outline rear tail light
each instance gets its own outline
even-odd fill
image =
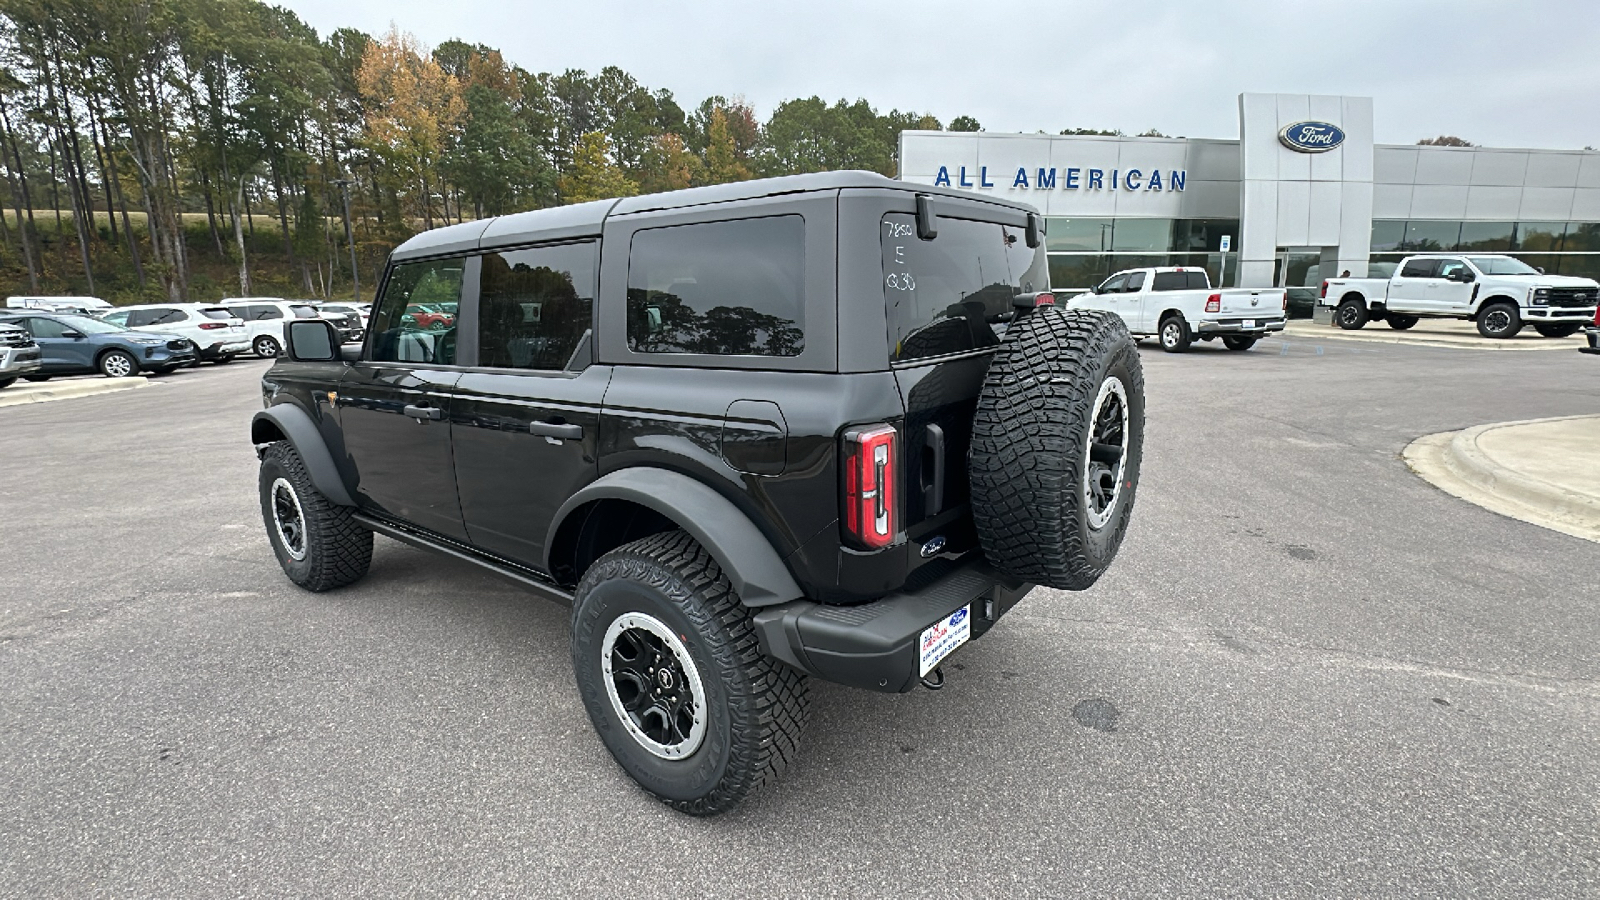
[[[1219,293],[1213,293],[1208,298],[1205,307],[1205,311],[1209,313],[1216,313],[1221,311],[1221,298]]]
[[[220,322],[204,322],[199,325],[200,329],[205,330],[225,329],[229,327],[228,323]]]
[[[1321,282],[1320,297],[1326,300],[1329,283],[1326,279]]]
[[[1035,307],[1052,306],[1056,305],[1055,295],[1051,292],[1042,292],[1036,295],[1034,305]]]
[[[897,523],[896,508],[896,430],[890,425],[874,425],[848,431],[844,436],[844,522],[846,535],[865,548],[875,549],[890,545],[895,539]]]
[[[1287,299],[1287,292],[1286,290],[1282,296],[1281,311],[1286,313],[1288,304]]]

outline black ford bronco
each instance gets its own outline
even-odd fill
[[[1039,216],[1025,207],[861,173],[836,171],[573,205],[440,228],[414,237],[393,252],[363,345],[344,348],[329,322],[291,321],[285,354],[263,378],[265,408],[253,418],[262,514],[275,556],[294,583],[316,592],[351,584],[368,571],[375,533],[467,561],[572,607],[571,647],[577,684],[596,731],[621,766],[647,790],[684,813],[717,814],[781,773],[795,753],[807,712],[807,675],[886,693],[941,686],[946,655],[987,631],[1035,585],[1081,591],[1106,571],[1124,536],[1138,483],[1144,418],[1143,379],[1136,347],[1118,315],[1055,307]]]

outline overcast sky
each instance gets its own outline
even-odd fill
[[[323,34],[346,25],[379,35],[392,24],[432,46],[452,37],[499,48],[510,61],[534,72],[619,66],[652,88],[668,88],[686,110],[710,94],[743,95],[764,120],[781,100],[818,95],[828,100],[865,98],[877,108],[930,112],[944,121],[971,114],[989,131],[1057,131],[1069,127],[1117,128],[1131,134],[1151,128],[1186,137],[1237,137],[1237,94],[1245,91],[1373,96],[1378,142],[1410,144],[1423,137],[1450,133],[1488,146],[1550,148],[1600,147],[1600,0],[1080,0],[1050,4],[927,1],[916,3],[822,0],[797,3],[712,0],[691,3],[514,0],[280,0]]]

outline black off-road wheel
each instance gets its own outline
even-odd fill
[[[1477,329],[1482,337],[1494,339],[1505,339],[1513,337],[1520,331],[1523,324],[1518,308],[1514,304],[1504,301],[1498,301],[1489,304],[1480,310],[1476,323]]]
[[[1113,561],[1130,521],[1140,472],[1144,418],[1144,385],[1139,353],[1121,318],[1111,311],[1044,308],[1011,325],[987,372],[975,416],[969,464],[973,514],[982,548],[992,564],[1018,580],[1069,590],[1083,590],[1093,585]]]
[[[1401,331],[1409,329],[1418,323],[1419,317],[1412,315],[1405,315],[1390,313],[1386,315],[1386,323],[1391,329]]]
[[[353,521],[351,508],[332,503],[316,489],[300,457],[286,441],[268,444],[262,457],[259,475],[261,510],[273,552],[288,578],[301,587],[316,593],[334,589],[358,581],[369,569],[373,546],[373,533]]]
[[[1534,328],[1541,336],[1549,338],[1563,338],[1575,334],[1582,327],[1582,323],[1534,323]]]
[[[1252,348],[1257,341],[1257,338],[1250,336],[1224,336],[1222,340],[1226,348],[1231,351],[1246,351]]]
[[[781,776],[796,754],[808,710],[807,682],[803,674],[761,654],[749,615],[714,559],[685,532],[673,531],[646,537],[605,554],[585,572],[575,594],[572,636],[573,663],[580,693],[598,735],[621,767],[644,789],[678,811],[703,817],[728,811],[757,789]]]
[[[1335,322],[1342,330],[1358,330],[1365,326],[1370,319],[1370,313],[1364,300],[1348,299],[1341,302],[1336,309],[1334,317]]]

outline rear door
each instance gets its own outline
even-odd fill
[[[1139,296],[1139,311],[1136,325],[1129,329],[1142,334],[1152,334],[1157,331],[1162,313],[1168,309],[1176,308],[1182,311],[1192,327],[1197,317],[1204,309],[1205,272],[1201,271],[1174,270],[1154,272],[1150,289]]]
[[[1435,285],[1434,276],[1439,262],[1436,258],[1419,257],[1407,261],[1390,281],[1386,304],[1389,310],[1408,312],[1430,312],[1434,308],[1430,302],[1430,289]]]
[[[74,331],[70,326],[54,319],[42,317],[27,317],[18,323],[28,330],[41,349],[42,371],[48,373],[61,373],[93,368],[95,347],[89,340],[82,336],[68,338],[67,333]]]
[[[947,215],[941,208],[934,240],[918,239],[914,214],[891,212],[883,217],[881,230],[891,361],[906,409],[902,482],[906,533],[915,543],[944,537],[947,552],[962,552],[977,545],[969,508],[970,493],[966,465],[978,395],[993,351],[1016,312],[1012,299],[1019,293],[1048,290],[1044,248],[1027,248],[1020,227]]]
[[[591,365],[593,314],[598,262],[598,242],[589,242],[497,251],[481,255],[477,305],[468,302],[462,322],[476,333],[476,364],[465,371],[457,384],[452,409],[455,466],[465,527],[474,545],[528,566],[542,567],[546,534],[561,503],[597,476],[601,404],[612,367]]]
[[[458,300],[476,268],[476,260],[454,257],[396,264],[389,272],[360,361],[349,367],[339,384],[335,401],[344,452],[334,451],[360,506],[457,540],[467,539],[457,492],[451,444],[453,392],[459,377],[456,330],[425,332],[402,320],[406,303],[422,298]]]

